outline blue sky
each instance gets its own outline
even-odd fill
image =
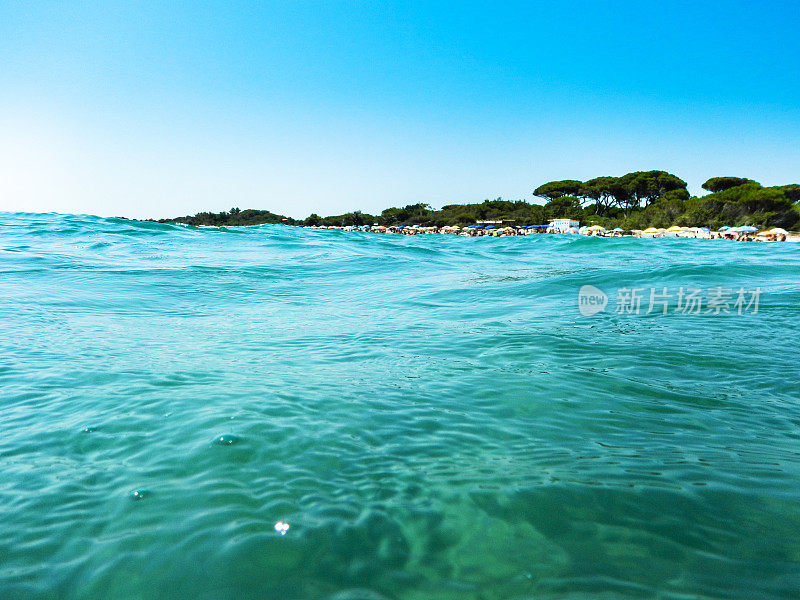
[[[695,194],[707,177],[743,175],[771,185],[800,181],[800,8],[796,2],[573,2],[291,2],[279,2],[2,2],[0,15],[0,210],[56,211],[157,218],[237,206],[263,208],[298,217],[425,202],[437,206],[499,197],[531,200],[534,187],[548,180],[622,174],[632,170],[665,169],[685,178]]]

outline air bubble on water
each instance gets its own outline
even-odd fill
[[[239,437],[232,434],[226,434],[218,436],[215,440],[215,443],[219,445],[234,445],[240,441]]]
[[[91,426],[87,426],[82,429],[82,433],[91,433],[96,431],[96,427]]]
[[[142,500],[151,494],[147,489],[137,489],[132,491],[128,494],[130,498],[135,501]]]
[[[274,529],[282,535],[285,535],[288,530],[290,528],[290,524],[280,521],[275,524]]]

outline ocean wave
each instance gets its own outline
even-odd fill
[[[793,245],[546,235],[489,239],[448,236],[398,236],[295,228],[282,225],[213,229],[85,216],[2,213],[0,217],[0,373],[3,434],[0,438],[0,595],[4,598],[161,598],[167,589],[172,598],[459,598],[736,597],[744,590],[763,598],[788,598],[796,587],[800,489],[800,411],[791,343],[800,333],[800,251]],[[761,288],[758,311],[684,314],[674,309],[679,288]],[[607,310],[582,317],[577,296],[586,284],[608,295]],[[624,289],[642,290],[640,314],[615,310]],[[670,311],[647,311],[650,289],[672,293]]]

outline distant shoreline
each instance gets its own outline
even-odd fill
[[[379,226],[299,226],[302,228],[312,230],[327,230],[358,231],[377,234],[412,235],[452,235],[462,237],[504,237],[550,235],[580,235],[588,237],[607,237],[611,238],[630,237],[641,239],[675,238],[690,239],[722,240],[748,242],[800,242],[800,232],[791,232],[783,230],[775,231],[764,230],[760,232],[718,231],[691,231],[691,227],[671,231],[667,229],[655,231],[638,230],[624,231],[610,231],[603,229],[584,228],[577,231],[545,231],[523,227],[518,228],[508,227],[490,229],[446,226],[441,228],[412,226],[389,227]]]
[[[654,232],[643,230],[616,231],[538,231],[524,227],[515,228],[511,227],[472,230],[468,227],[452,226],[438,227],[406,226],[317,226],[280,224],[314,231],[331,230],[380,234],[407,235],[449,235],[461,237],[522,237],[542,235],[579,235],[587,237],[617,238],[626,237],[645,239],[671,238],[739,241],[752,242],[800,242],[800,231],[784,231],[767,235],[758,235],[764,231],[751,234],[740,234],[723,231],[694,232],[690,231],[671,231],[664,229]],[[191,225],[184,223],[178,223],[184,225],[212,229],[240,227],[257,227],[263,225],[274,225],[278,223],[265,223],[254,225]],[[468,233],[475,230],[474,234]]]
[[[467,226],[472,224],[494,222],[519,228],[564,219],[614,230],[632,231],[675,226],[706,227],[710,230],[719,230],[725,226],[749,226],[761,230],[778,227],[789,231],[800,225],[800,184],[765,187],[750,179],[739,177],[713,177],[700,186],[711,193],[704,196],[690,196],[685,181],[666,171],[631,172],[620,177],[598,177],[587,181],[571,180],[552,181],[538,186],[532,193],[542,204],[519,200],[488,199],[479,203],[451,204],[435,209],[423,202],[385,209],[374,215],[357,210],[339,215],[323,216],[313,213],[304,219],[297,219],[265,210],[232,208],[218,213],[204,212],[171,219],[160,219],[159,222],[180,222],[193,225],[228,226],[284,223],[288,225],[356,227],[368,226],[405,227],[417,225],[422,227]]]

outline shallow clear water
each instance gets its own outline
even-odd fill
[[[234,599],[755,598],[794,598],[800,596],[800,404],[797,342],[800,338],[800,245],[688,240],[601,239],[567,236],[485,239],[314,231],[278,226],[231,229],[201,229],[93,217],[0,213],[0,596],[4,599]],[[615,314],[615,291],[624,286],[761,288],[759,308],[742,314]],[[609,310],[587,318],[578,313],[578,290],[589,283],[610,294]]]

